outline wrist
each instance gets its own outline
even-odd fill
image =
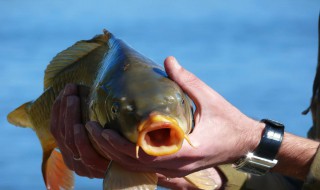
[[[275,159],[282,143],[284,132],[284,125],[279,123],[272,120],[264,119],[260,121],[265,124],[263,130],[260,136],[260,142],[256,146],[257,135],[255,135],[250,139],[254,139],[253,143],[251,148],[246,155],[239,159],[233,166],[237,169],[244,172],[256,175],[263,175],[269,171],[279,162]],[[262,125],[257,125],[259,126],[255,129],[250,130],[256,130],[261,129]]]
[[[258,121],[254,121],[255,125],[250,131],[251,131],[251,136],[250,141],[248,145],[248,152],[252,152],[257,149],[258,146],[260,142],[266,126],[266,124],[262,122]]]
[[[243,141],[241,151],[238,156],[238,159],[242,158],[245,155],[250,152],[252,152],[257,148],[259,144],[265,127],[265,123],[260,122],[249,118],[248,122],[246,124],[245,135],[242,136]]]

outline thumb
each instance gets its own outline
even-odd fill
[[[197,107],[204,104],[207,98],[211,98],[210,97],[209,93],[211,88],[209,87],[202,81],[193,74],[182,67],[174,57],[170,56],[165,59],[164,66],[167,73],[169,77],[179,85],[185,93],[187,93],[189,97],[193,100]]]

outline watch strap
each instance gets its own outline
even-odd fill
[[[266,124],[259,144],[256,149],[252,152],[250,152],[235,163],[233,166],[238,170],[255,175],[263,175],[266,173],[276,165],[278,161],[275,158],[280,148],[282,141],[284,133],[284,125],[281,124],[272,120],[264,119],[260,121]]]
[[[255,150],[254,153],[255,156],[258,156],[266,159],[273,160],[276,156],[281,145],[283,137],[284,131],[284,126],[281,124],[272,120],[264,119],[260,121],[266,124],[262,137],[258,146]]]

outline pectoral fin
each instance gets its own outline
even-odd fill
[[[42,170],[44,179],[45,180],[46,188],[52,190],[62,190],[60,189],[69,190],[74,189],[74,180],[73,173],[72,171],[68,169],[63,160],[61,153],[56,150],[52,150],[51,155],[49,152],[45,153],[44,151]]]
[[[216,188],[217,186],[217,185],[213,179],[209,177],[212,175],[210,174],[209,169],[205,169],[207,170],[203,170],[196,172],[192,173],[184,177],[185,179],[196,187],[203,190],[212,190]]]
[[[157,185],[157,181],[158,179],[155,173],[148,173],[132,172],[127,170],[121,166],[113,162],[111,162],[107,171],[103,184],[103,190],[138,190],[152,190],[156,189]]]

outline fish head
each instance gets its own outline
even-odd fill
[[[130,141],[136,144],[137,158],[140,147],[149,155],[156,156],[168,155],[177,152],[181,147],[184,140],[190,132],[193,126],[193,119],[192,102],[176,83],[169,79],[162,68],[155,66],[151,66],[147,67],[143,66],[133,66],[113,79],[108,79],[106,83],[102,84],[101,88],[104,93],[105,99],[101,101],[108,119],[99,119],[105,121],[104,126],[115,130],[119,132]]]

